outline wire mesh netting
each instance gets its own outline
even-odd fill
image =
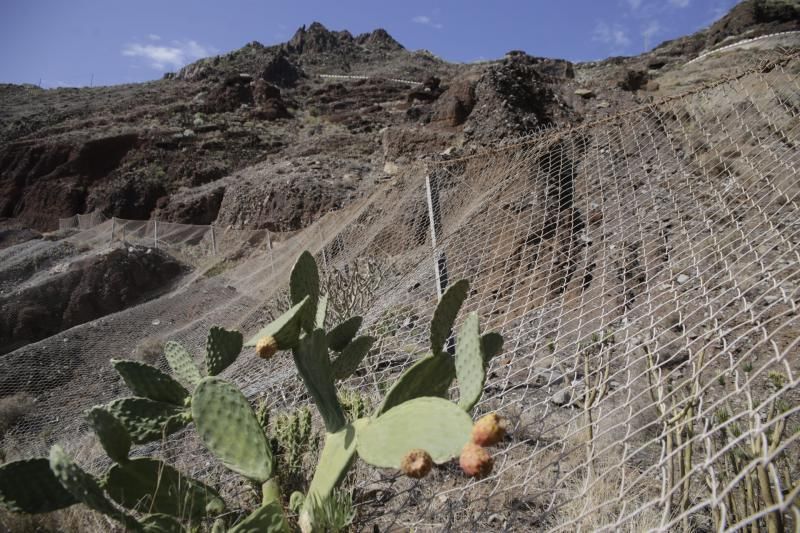
[[[496,451],[493,475],[469,481],[451,464],[420,481],[358,465],[351,478],[362,524],[430,530],[679,530],[794,529],[800,524],[798,430],[800,243],[800,151],[800,59],[787,55],[705,88],[583,126],[547,132],[469,156],[414,164],[366,199],[276,243],[252,232],[225,239],[208,229],[152,228],[153,222],[105,222],[75,236],[97,247],[118,231],[145,241],[175,234],[182,257],[215,257],[206,251],[224,242],[237,243],[218,255],[248,254],[213,276],[194,276],[164,297],[71,329],[0,358],[0,396],[33,395],[36,407],[4,435],[3,448],[21,456],[42,455],[53,442],[63,442],[89,470],[100,471],[108,464],[80,415],[85,408],[126,394],[107,360],[134,354],[167,369],[158,347],[166,340],[179,340],[200,358],[210,326],[238,327],[247,338],[285,306],[285,284],[293,262],[303,249],[315,254],[331,292],[332,315],[364,314],[366,329],[381,340],[345,387],[375,404],[400,372],[425,353],[439,281],[469,279],[472,288],[463,312],[478,311],[484,331],[499,330],[506,340],[503,353],[492,360],[476,415],[496,411],[510,419],[513,431]],[[279,412],[311,403],[289,359],[282,355],[266,363],[245,352],[225,374],[252,400]],[[234,500],[250,490],[209,457],[190,429],[136,453],[157,455],[222,488]]]

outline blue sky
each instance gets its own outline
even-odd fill
[[[500,57],[508,50],[521,49],[533,55],[564,58],[576,61],[600,59],[613,55],[635,55],[664,41],[704,28],[729,10],[738,0],[393,0],[290,0],[1,0],[0,9],[0,82],[41,84],[45,87],[119,84],[160,78],[163,73],[205,56],[228,52],[256,39],[266,45],[287,41],[298,27],[318,20],[331,29],[349,29],[354,35],[382,27],[409,49],[427,49],[446,60],[466,62]]]

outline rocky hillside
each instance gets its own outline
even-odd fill
[[[579,64],[510,52],[504,59],[480,64],[450,64],[425,51],[409,51],[383,30],[355,36],[346,31],[330,31],[318,23],[300,28],[286,44],[267,47],[255,42],[227,54],[198,61],[156,82],[106,87],[44,90],[34,86],[0,85],[0,217],[6,217],[4,240],[16,239],[22,225],[42,231],[55,229],[58,218],[99,209],[105,216],[158,220],[282,231],[302,228],[324,213],[339,208],[366,192],[414,157],[437,150],[465,150],[534,131],[545,126],[577,122],[608,114],[671,90],[658,81],[704,51],[746,38],[773,32],[800,29],[800,6],[783,0],[747,0],[705,31],[664,44],[642,56]],[[367,80],[323,78],[324,74],[369,76]],[[416,86],[388,79],[417,80]]]

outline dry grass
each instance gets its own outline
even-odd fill
[[[22,418],[33,409],[35,402],[35,398],[29,394],[24,392],[5,397],[0,399],[0,435],[4,434]]]

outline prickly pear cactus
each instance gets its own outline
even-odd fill
[[[227,531],[230,533],[290,533],[290,529],[284,516],[283,511],[279,503],[274,502],[257,509],[233,528]]]
[[[231,331],[220,327],[215,326],[210,329],[207,339],[206,348],[206,369],[209,376],[217,375],[235,361],[241,351],[243,344],[243,338],[241,333],[237,331]]]
[[[44,457],[7,463],[0,467],[0,507],[12,512],[32,513],[40,513],[53,511],[68,507],[79,502],[58,480],[51,469],[49,460]]]
[[[118,463],[122,463],[127,461],[132,442],[129,433],[123,424],[105,408],[97,406],[91,409],[86,413],[86,417],[92,427],[107,455],[114,461]]]
[[[437,354],[424,357],[408,368],[398,379],[388,391],[383,401],[377,410],[375,415],[380,415],[392,408],[412,399],[425,396],[446,396],[450,386],[456,374],[454,358],[445,351]]]
[[[323,499],[332,493],[333,489],[337,487],[346,474],[355,458],[357,437],[359,432],[369,424],[369,419],[359,419],[352,424],[348,424],[337,432],[327,434],[314,476],[310,484],[306,501],[314,501],[309,498]]]
[[[156,401],[182,405],[190,393],[177,381],[157,368],[137,361],[112,359],[111,363],[135,396],[147,398]]]
[[[208,449],[228,468],[250,479],[263,483],[270,479],[273,473],[273,460],[270,446],[258,420],[249,403],[237,387],[217,377],[210,377],[202,380],[194,390],[191,407],[192,415],[198,434]]]
[[[308,295],[309,301],[304,308],[301,318],[301,325],[306,332],[310,333],[314,328],[314,324],[316,320],[320,286],[319,277],[317,266],[313,257],[309,252],[305,251],[300,255],[293,268],[290,278],[290,295],[293,304],[298,304]]]
[[[344,348],[339,356],[332,364],[332,370],[335,379],[340,380],[346,379],[354,373],[377,339],[369,336],[363,336],[355,339]]]
[[[481,340],[479,330],[479,320],[476,313],[470,313],[465,320],[458,335],[455,365],[460,397],[458,405],[467,412],[471,411],[482,395],[485,379],[485,365],[481,345]]]
[[[376,467],[399,468],[405,455],[412,449],[422,449],[429,453],[435,463],[440,464],[459,456],[462,448],[471,438],[472,420],[466,412],[451,401],[434,397],[423,397],[408,401],[385,412],[358,431],[357,446],[358,455],[366,462]]]
[[[113,466],[106,475],[103,485],[108,494],[117,502],[127,508],[145,509],[152,513],[161,513],[194,521],[219,514],[224,510],[225,506],[223,501],[214,489],[182,474],[171,466],[159,460],[150,458],[136,458],[126,463]]]
[[[83,503],[92,509],[114,518],[130,529],[136,530],[140,529],[138,522],[132,517],[123,511],[117,509],[114,505],[105,495],[97,480],[82,469],[70,459],[60,446],[52,446],[49,461],[52,472],[65,489],[77,500]]]
[[[430,334],[431,350],[434,355],[443,351],[444,345],[450,335],[453,325],[461,307],[468,294],[469,288],[469,283],[465,280],[460,280],[449,287],[443,295],[434,312],[430,328]]]
[[[188,351],[179,343],[175,341],[168,341],[164,346],[164,355],[170,367],[177,377],[187,385],[193,389],[202,378],[200,371]]]
[[[134,443],[141,444],[160,440],[186,426],[191,420],[190,414],[186,408],[172,404],[154,401],[146,398],[130,397],[114,400],[104,408],[124,426]]]
[[[293,351],[295,364],[301,377],[324,421],[327,433],[335,433],[345,426],[345,416],[338,400],[334,383],[334,379],[328,352],[327,339],[324,330],[318,329],[300,340],[298,346]]]
[[[492,358],[502,352],[503,344],[503,336],[496,332],[485,333],[481,338],[481,349],[483,354],[485,367],[487,367]]]
[[[321,295],[318,301],[315,320],[314,326],[315,328],[324,329],[327,317],[327,313],[328,305],[329,300],[327,295]]]
[[[250,347],[256,346],[261,339],[271,336],[275,338],[279,349],[290,349],[296,347],[301,329],[301,321],[305,307],[309,303],[310,297],[305,297],[275,320],[261,330],[249,340],[244,345]]]
[[[350,343],[357,333],[361,326],[363,320],[361,316],[353,316],[333,328],[328,334],[328,344],[330,349],[334,351],[340,352]]]

